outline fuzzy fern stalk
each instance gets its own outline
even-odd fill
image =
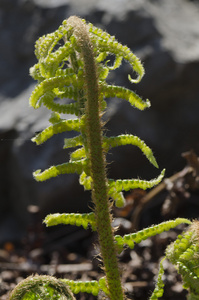
[[[51,125],[35,136],[32,140],[38,145],[42,144],[56,134],[68,131],[77,131],[77,136],[64,140],[64,148],[78,148],[70,154],[70,161],[50,168],[43,171],[39,170],[35,171],[33,175],[37,181],[44,181],[61,174],[78,173],[80,177],[79,182],[87,190],[92,190],[93,212],[86,214],[58,214],[48,215],[44,222],[49,226],[64,224],[82,226],[86,229],[89,225],[93,231],[97,231],[103,266],[104,276],[99,281],[83,282],[64,279],[60,282],[69,286],[73,293],[86,292],[97,296],[101,289],[108,299],[115,300],[125,300],[125,294],[121,282],[121,270],[119,269],[117,255],[127,246],[133,249],[134,244],[156,234],[174,227],[183,222],[190,223],[185,219],[178,219],[174,221],[169,221],[133,234],[123,236],[115,235],[112,225],[112,216],[111,209],[113,204],[119,207],[123,207],[125,200],[121,192],[136,188],[146,189],[151,188],[159,183],[164,175],[164,169],[157,178],[150,181],[135,179],[115,180],[107,178],[106,165],[106,154],[111,148],[129,144],[140,148],[146,157],[154,166],[158,167],[157,163],[150,148],[138,137],[130,134],[113,137],[106,137],[103,128],[102,116],[107,106],[105,98],[116,97],[126,100],[133,106],[141,110],[150,107],[150,102],[142,100],[136,93],[123,87],[107,84],[106,79],[110,71],[119,67],[123,60],[127,61],[138,76],[134,79],[129,75],[130,82],[138,83],[144,74],[143,66],[137,57],[131,52],[129,48],[120,44],[114,37],[77,17],[73,16],[63,22],[61,26],[54,32],[41,37],[36,43],[35,52],[38,62],[30,70],[31,75],[38,83],[30,98],[30,105],[36,109],[43,105],[52,112],[49,120]],[[74,115],[73,119],[64,119],[65,113]],[[111,54],[115,59],[111,66],[108,58]],[[155,294],[157,299],[158,292],[156,288]]]
[[[92,199],[95,205],[96,226],[98,231],[100,248],[105,270],[109,293],[111,299],[123,299],[123,294],[117,260],[116,251],[111,224],[111,218],[109,206],[108,186],[108,182],[106,177],[105,162],[102,145],[102,134],[100,116],[100,88],[97,68],[93,46],[90,39],[86,25],[78,18],[72,18],[68,19],[68,25],[73,27],[73,34],[77,41],[77,45],[80,50],[80,54],[84,63],[83,67],[85,92],[86,103],[85,104],[85,125],[86,143],[89,162],[88,161],[89,174],[92,179]]]

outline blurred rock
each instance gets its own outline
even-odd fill
[[[107,133],[113,135],[127,132],[137,135],[144,140],[154,151],[161,168],[166,167],[168,175],[181,168],[184,162],[180,158],[181,153],[192,148],[199,153],[199,120],[198,116],[199,106],[199,89],[198,85],[199,63],[199,21],[198,17],[199,7],[198,1],[176,0],[135,0],[100,0],[94,2],[90,0],[56,0],[12,0],[6,1],[0,0],[0,37],[1,41],[0,56],[0,156],[1,168],[0,175],[1,179],[0,194],[1,198],[0,207],[1,214],[0,231],[7,226],[9,239],[14,239],[23,234],[23,228],[29,218],[25,208],[30,204],[39,204],[43,215],[50,212],[86,211],[90,193],[83,193],[83,188],[79,186],[77,175],[67,175],[42,183],[35,183],[31,172],[39,168],[44,169],[54,164],[66,161],[69,153],[62,150],[63,138],[73,133],[63,134],[55,137],[42,146],[36,147],[30,140],[34,133],[41,130],[47,126],[49,112],[44,109],[36,111],[28,107],[28,99],[35,85],[29,75],[29,69],[36,61],[34,54],[34,43],[39,36],[55,30],[63,20],[72,14],[76,14],[105,29],[122,43],[128,45],[141,59],[144,63],[146,74],[141,83],[135,86],[130,85],[127,79],[127,74],[130,70],[128,65],[124,64],[114,73],[110,76],[110,80],[117,84],[133,88],[140,96],[151,99],[152,109],[141,112],[130,108],[129,104],[119,100],[112,99],[108,100],[110,109],[105,116],[108,121],[106,125]],[[125,147],[121,149],[114,149],[108,157],[109,161],[117,161],[109,165],[109,175],[115,178],[140,177],[149,179],[158,175],[158,171],[149,164],[137,148],[131,147]],[[18,224],[17,235],[13,235],[13,229],[8,227],[10,215],[14,224]],[[0,242],[4,242],[6,238],[5,234],[0,236]]]

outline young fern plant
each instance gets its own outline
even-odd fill
[[[175,242],[168,246],[166,250],[166,256],[176,268],[179,274],[181,275],[183,283],[183,287],[188,290],[188,294],[187,299],[190,300],[199,300],[199,221],[195,220],[192,224],[187,231],[186,231],[181,235],[179,235]]]
[[[144,69],[139,59],[132,53],[128,47],[122,45],[112,36],[82,19],[73,16],[63,22],[61,26],[54,32],[41,37],[36,43],[35,52],[38,62],[30,70],[31,75],[38,83],[30,98],[30,105],[38,109],[42,104],[52,111],[50,119],[51,125],[35,136],[32,140],[38,145],[42,144],[56,134],[68,131],[75,131],[79,134],[73,138],[64,139],[64,148],[78,148],[70,154],[70,161],[59,165],[53,166],[43,171],[37,170],[33,174],[37,181],[43,181],[64,174],[76,173],[80,175],[79,183],[87,190],[91,190],[94,209],[92,213],[78,214],[56,214],[48,215],[44,221],[47,226],[62,224],[82,226],[86,229],[89,225],[93,231],[97,231],[101,257],[105,276],[98,281],[84,282],[78,282],[62,279],[61,282],[69,286],[73,293],[86,292],[97,296],[101,289],[109,300],[126,300],[124,289],[121,283],[121,272],[118,266],[118,254],[127,246],[133,249],[135,243],[174,227],[181,223],[191,223],[185,219],[178,219],[157,225],[132,234],[122,236],[116,235],[112,226],[112,215],[111,210],[113,201],[118,208],[123,206],[125,202],[122,192],[135,188],[148,189],[158,184],[164,176],[164,169],[156,179],[148,181],[137,179],[114,180],[107,178],[106,163],[106,154],[111,148],[129,144],[139,147],[149,161],[156,167],[159,167],[151,150],[139,137],[130,134],[113,137],[106,137],[103,128],[102,116],[107,107],[106,98],[115,97],[125,99],[133,106],[141,110],[150,107],[150,102],[142,100],[136,93],[123,87],[107,84],[106,79],[110,71],[119,67],[124,59],[130,64],[137,75],[134,79],[129,75],[130,82],[138,83],[144,74]],[[157,299],[162,289],[161,278],[162,266],[158,283],[153,295]],[[64,114],[76,115],[72,120],[62,118]],[[114,61],[112,65],[109,64],[109,55],[114,55]],[[65,98],[71,98],[71,103],[66,103]],[[9,298],[12,299],[27,299],[22,297]],[[42,282],[37,279],[38,284]],[[22,290],[26,289],[24,284]],[[59,99],[63,99],[60,103]]]
[[[188,292],[187,296],[187,300],[199,300],[199,221],[194,219],[193,223],[186,219],[187,224],[190,223],[188,229],[178,236],[176,240],[168,246],[165,253],[165,257],[161,260],[160,265],[158,277],[155,290],[150,298],[152,300],[157,300],[162,297],[164,291],[164,287],[163,276],[164,272],[163,261],[167,258],[175,267],[182,278],[183,286]],[[178,220],[177,218],[174,222]]]

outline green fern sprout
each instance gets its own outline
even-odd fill
[[[86,214],[55,214],[47,216],[44,221],[47,226],[62,224],[81,226],[85,229],[89,226],[97,232],[105,276],[98,281],[84,282],[77,282],[64,279],[58,281],[58,285],[63,284],[70,287],[73,293],[85,292],[97,295],[101,289],[110,300],[126,300],[121,281],[121,273],[119,269],[117,256],[127,245],[131,248],[137,243],[149,237],[174,227],[181,223],[191,223],[185,219],[178,219],[174,221],[169,221],[133,234],[123,236],[115,235],[112,225],[112,216],[111,209],[113,200],[118,207],[124,206],[125,200],[122,192],[135,188],[148,189],[158,184],[164,176],[164,169],[156,179],[148,181],[137,179],[114,180],[107,178],[106,163],[106,154],[111,148],[128,144],[138,147],[153,166],[159,168],[152,151],[139,137],[131,135],[120,135],[116,137],[106,137],[103,128],[102,116],[107,107],[106,98],[113,97],[121,98],[127,101],[133,106],[141,110],[150,107],[150,102],[142,100],[136,93],[123,87],[107,84],[106,79],[110,71],[114,70],[120,66],[123,60],[128,61],[136,75],[134,79],[129,75],[130,82],[138,83],[144,74],[144,70],[140,61],[127,46],[123,46],[112,36],[91,24],[77,17],[73,16],[63,22],[57,30],[38,39],[36,43],[35,52],[38,62],[30,70],[31,75],[38,83],[30,98],[30,105],[36,109],[43,105],[52,112],[49,120],[51,125],[31,139],[38,145],[44,143],[54,135],[68,131],[77,131],[77,136],[64,140],[63,148],[77,148],[70,154],[70,160],[59,165],[53,166],[43,171],[37,169],[33,174],[36,181],[43,181],[64,174],[76,173],[80,175],[79,183],[87,190],[91,190],[94,207],[93,212]],[[42,279],[46,285],[46,278],[42,277],[40,279],[36,278],[36,285],[31,285],[35,278],[30,278],[31,284],[27,286],[28,280],[18,288],[12,293],[18,297],[9,299],[22,299],[29,288],[33,288],[33,294],[27,299],[41,299],[33,295],[37,293],[36,288],[42,293],[41,283]],[[162,292],[163,285],[161,279],[163,268],[161,263],[160,273],[157,286],[151,299],[157,299]],[[67,120],[63,119],[65,114],[75,115],[73,119]],[[111,54],[115,59],[111,66],[108,59]],[[66,98],[71,99],[69,104]]]
[[[69,288],[68,288],[66,284],[65,284],[59,280],[51,276],[47,276],[43,275],[44,276],[34,275],[36,276],[31,276],[27,278],[18,284],[11,294],[9,299],[12,300],[19,300],[17,299],[26,300],[40,300],[38,299],[46,300],[50,300],[48,299],[55,300],[75,300],[75,299]]]
[[[194,300],[199,299],[199,222],[194,220],[189,229],[181,235],[179,235],[176,241],[167,247],[166,253],[166,257],[175,265],[178,272],[182,277],[183,283],[183,287],[189,291],[187,299],[190,300]]]
[[[164,222],[160,223],[160,224],[149,227],[135,233],[124,235],[122,238],[120,235],[116,235],[115,238],[117,244],[120,249],[125,245],[128,245],[132,250],[134,247],[134,243],[139,243],[142,241],[147,239],[148,238],[169,230],[173,228],[174,228],[180,224],[184,223],[186,224],[190,224],[192,223],[188,220],[183,218],[177,218],[177,219]]]
[[[163,296],[164,290],[164,283],[162,278],[164,273],[164,270],[163,263],[165,259],[165,256],[161,261],[159,267],[158,280],[157,278],[156,286],[150,298],[150,300],[157,300],[161,297]]]
[[[173,222],[181,223],[185,223],[190,224],[189,228],[184,232],[172,243],[167,247],[165,257],[161,260],[160,265],[158,277],[155,289],[153,293],[150,298],[150,300],[157,300],[162,297],[163,293],[164,284],[163,279],[164,270],[163,263],[166,258],[175,266],[179,274],[181,275],[183,283],[183,287],[188,290],[187,300],[199,300],[199,221],[195,221],[191,222],[186,219],[183,220],[177,219]]]

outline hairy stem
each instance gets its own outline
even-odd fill
[[[90,164],[91,176],[93,181],[92,188],[92,198],[95,205],[95,209],[97,228],[98,231],[101,254],[103,260],[109,293],[110,300],[120,300],[124,299],[124,296],[121,283],[116,250],[115,245],[113,232],[111,224],[112,219],[110,212],[110,206],[108,194],[106,171],[106,163],[102,148],[102,130],[100,118],[99,102],[99,87],[96,64],[95,61],[92,44],[90,40],[86,25],[77,17],[72,17],[68,19],[68,24],[71,24],[74,29],[74,33],[78,41],[81,50],[81,54],[84,62],[85,90],[87,99],[86,106],[86,129],[88,148],[90,159]]]

